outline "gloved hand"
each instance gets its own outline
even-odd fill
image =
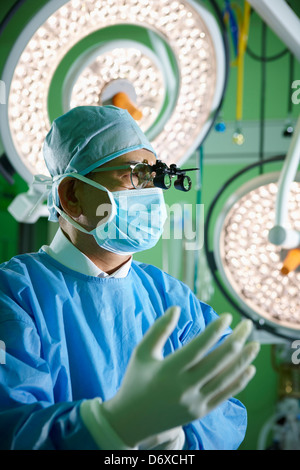
[[[183,450],[185,443],[185,434],[182,427],[178,427],[168,430],[150,437],[139,443],[138,449],[141,450]]]
[[[164,358],[162,354],[164,344],[176,326],[180,313],[180,307],[172,307],[153,324],[143,339],[135,349],[131,358],[120,389],[113,398],[101,404],[103,413],[114,430],[126,445],[134,447],[147,438],[154,435],[201,418],[230,397],[240,392],[248,383],[255,373],[255,368],[251,364],[259,350],[259,343],[245,343],[252,329],[252,322],[248,320],[242,321],[228,338],[219,346],[210,352],[232,321],[231,314],[224,314],[211,324],[196,338],[182,348]]]

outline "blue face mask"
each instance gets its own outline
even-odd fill
[[[67,176],[73,176],[103,191],[107,192],[110,200],[110,204],[100,204],[95,215],[104,216],[108,211],[109,215],[106,219],[102,219],[96,228],[89,232],[82,227],[60,209],[55,206],[59,214],[76,228],[81,231],[88,234],[93,235],[98,245],[106,250],[120,255],[131,254],[149,249],[156,245],[161,236],[163,231],[163,227],[167,217],[167,213],[163,195],[163,191],[159,188],[148,188],[137,190],[128,190],[111,192],[101,185],[78,174],[68,174]]]

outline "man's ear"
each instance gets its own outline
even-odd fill
[[[58,193],[60,201],[61,206],[64,212],[66,212],[70,217],[77,218],[82,214],[82,210],[80,202],[78,198],[78,185],[79,181],[74,178],[66,177],[62,181],[59,185],[58,189]]]

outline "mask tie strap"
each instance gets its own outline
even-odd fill
[[[110,191],[106,188],[100,184],[93,181],[77,173],[67,173],[62,175],[57,175],[53,178],[53,182],[55,183],[62,179],[66,177],[73,177],[78,179],[98,189],[107,193],[111,203],[111,209],[112,207],[111,213],[105,223],[109,223],[115,216],[117,211],[116,208],[116,204],[112,195]],[[87,234],[91,234],[91,231],[88,231],[75,221],[67,214],[59,208],[57,206],[55,203],[55,185],[52,186],[53,205],[62,218],[69,222],[69,223],[82,232]]]

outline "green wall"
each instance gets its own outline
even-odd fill
[[[277,386],[278,378],[271,366],[271,345],[263,345],[256,361],[257,373],[253,380],[239,396],[248,409],[248,428],[246,438],[240,449],[255,449],[257,444],[257,438],[263,424],[274,413],[277,397]],[[289,72],[289,53],[278,60],[267,63],[266,70],[265,120],[282,120],[283,127],[287,117],[288,99],[291,94],[291,86]],[[19,253],[19,241],[20,228],[7,211],[7,206],[16,194],[26,190],[27,186],[17,174],[14,185],[9,185],[0,175],[0,205],[1,227],[0,239],[1,243],[0,261],[4,261]],[[213,198],[217,191],[231,175],[245,166],[241,150],[241,159],[233,163],[222,158],[221,151],[219,160],[217,164],[213,164],[206,153],[206,142],[204,148],[204,158],[202,180],[202,201],[206,215]],[[248,121],[259,121],[261,111],[261,88],[262,64],[246,54],[245,63],[244,106],[243,120]],[[23,26],[30,16],[45,1],[31,0],[26,2],[0,38],[1,55],[0,60],[0,70],[13,43]],[[236,88],[236,69],[231,66],[227,91],[223,104],[222,115],[225,122],[235,122]],[[214,293],[209,302],[218,313],[232,311],[234,318],[234,326],[240,320],[240,316],[231,306],[215,285]],[[261,51],[261,21],[255,13],[252,15],[249,39],[249,45],[258,55]],[[163,267],[162,254],[163,244],[160,240],[157,246],[153,249],[135,256],[135,259]],[[44,219],[38,222],[35,238],[32,244],[37,250],[42,244],[49,242],[49,234],[53,234],[53,225],[50,230]],[[173,190],[166,192],[166,202],[170,205],[176,202],[196,203],[196,192],[192,191],[183,197],[181,192]],[[284,47],[280,40],[268,29],[267,40],[267,54],[272,55],[282,51]],[[14,2],[8,1],[0,7],[2,17]],[[299,63],[295,63],[294,80],[300,79],[300,70]],[[300,106],[292,105],[292,115],[295,119],[299,114]],[[259,172],[254,170],[243,178],[241,182],[256,176]],[[300,16],[300,5],[296,0],[290,1]],[[213,139],[217,137],[213,129],[208,139]],[[237,1],[237,5],[242,5],[243,1]],[[219,0],[219,5],[224,5],[223,1]],[[194,189],[197,184],[194,177]],[[0,151],[2,146],[0,141]],[[222,205],[222,199],[219,210]]]

